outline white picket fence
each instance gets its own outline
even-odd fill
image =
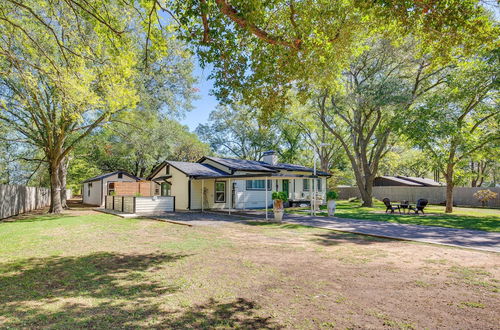
[[[432,204],[438,204],[444,202],[446,198],[446,187],[410,187],[388,186],[373,187],[373,197],[379,200],[384,198],[388,198],[393,201],[398,201],[407,200],[414,203],[421,198],[425,198]],[[490,188],[482,187],[455,187],[453,191],[454,199],[454,204],[461,206],[481,206],[481,203],[473,196],[476,191],[488,189],[497,193],[497,198],[493,199],[488,202],[488,207],[500,207],[500,187],[494,187]],[[338,190],[340,199],[347,199],[353,197],[361,197],[357,187],[339,187]]]

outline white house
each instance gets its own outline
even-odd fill
[[[105,201],[105,196],[110,194],[113,190],[113,185],[110,183],[116,182],[120,182],[124,181],[131,182],[139,181],[139,178],[124,171],[114,171],[116,172],[107,173],[88,179],[83,182],[82,192],[83,198],[83,203],[90,205],[103,206]]]
[[[272,150],[264,154],[263,161],[256,161],[226,158],[210,157],[204,157],[197,162],[166,161],[156,168],[147,179],[153,182],[153,194],[161,196],[175,196],[175,209],[181,210],[226,209],[231,208],[242,209],[261,208],[272,205],[271,191],[283,191],[287,193],[291,203],[302,203],[309,202],[314,191],[318,192],[316,197],[324,200],[326,189],[326,178],[330,176],[328,172],[317,171],[314,176],[314,169],[300,165],[277,163],[277,157]]]

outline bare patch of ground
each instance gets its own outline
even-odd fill
[[[188,328],[399,328],[496,329],[499,323],[498,303],[500,284],[500,255],[492,253],[374,238],[294,225],[223,221],[217,226],[183,226],[147,219],[124,219],[88,211],[88,214],[56,220],[0,224],[0,327],[83,327],[106,328],[127,327]],[[21,254],[8,247],[18,243],[23,231],[29,236],[30,251]]]

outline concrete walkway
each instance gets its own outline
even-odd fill
[[[437,244],[495,252],[500,252],[500,233],[474,230],[449,228],[434,226],[416,225],[393,223],[382,221],[374,221],[318,216],[314,217],[305,215],[293,214],[284,214],[283,222],[323,228],[352,233],[370,235],[380,237],[421,242]],[[233,214],[239,216],[244,216],[261,219],[265,217],[265,213],[260,211],[250,211],[242,212],[240,211]],[[268,219],[272,220],[273,216],[271,212]]]

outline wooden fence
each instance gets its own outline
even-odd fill
[[[414,203],[419,199],[422,198],[428,199],[430,204],[439,204],[444,202],[446,197],[446,187],[412,187],[390,186],[385,186],[381,187],[373,187],[373,197],[379,200],[384,198],[388,198],[394,201],[398,201],[407,200]],[[481,203],[473,196],[476,191],[488,189],[497,193],[496,199],[491,200],[487,203],[489,207],[500,207],[500,187],[493,187],[489,188],[481,187],[455,187],[453,192],[455,204],[461,206],[481,206]],[[338,190],[340,199],[347,199],[353,197],[361,197],[357,187],[340,187],[336,189]]]
[[[38,209],[46,207],[50,205],[50,189],[37,187],[29,187],[21,185],[0,185],[0,219],[1,219]]]

